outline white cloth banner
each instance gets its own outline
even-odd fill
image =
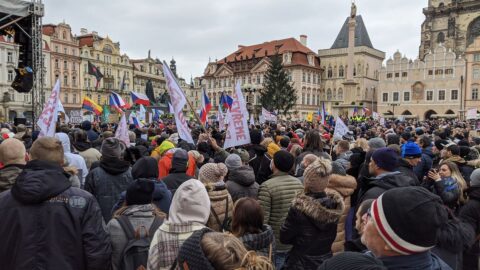
[[[334,133],[334,137],[343,137],[349,130],[347,126],[345,124],[340,117],[337,117],[336,122]]]
[[[183,108],[187,101],[183,91],[175,79],[174,76],[165,61],[163,65],[163,70],[166,80],[167,88],[168,88],[171,101],[171,106],[173,110],[176,125],[178,132],[180,138],[188,142],[193,144],[194,142],[192,137],[190,128],[188,127],[187,120],[183,113]]]
[[[379,120],[380,116],[377,112],[372,112],[372,118],[375,120]]]
[[[473,109],[469,109],[468,108],[467,113],[466,119],[469,120],[473,119],[477,119],[477,109],[475,108],[471,108]]]
[[[116,138],[125,143],[127,147],[130,145],[130,142],[128,134],[128,130],[125,113],[122,113],[122,116],[115,133],[115,138]]]
[[[260,124],[264,124],[265,123],[265,119],[263,114],[260,114],[259,117],[259,122]]]
[[[70,121],[69,116],[66,114],[62,103],[61,104],[60,98],[58,101],[56,111],[57,109],[57,113],[60,112],[62,112],[64,114],[65,122],[67,125]]]
[[[264,108],[262,106],[262,114],[264,118],[265,121],[269,121],[276,122],[277,120],[277,116],[274,114],[270,112]]]
[[[50,96],[46,103],[42,112],[38,119],[37,124],[40,128],[40,132],[39,137],[46,136],[53,137],[55,133],[58,111],[57,112],[60,94],[60,80],[58,79],[55,84],[53,88]]]
[[[243,96],[241,89],[240,82],[237,82],[234,95],[233,96],[233,101],[231,109],[229,111],[229,116],[227,113],[228,125],[224,145],[224,149],[236,146],[248,144],[251,142],[250,137],[247,120],[248,118],[248,112],[246,107],[246,103]]]
[[[144,121],[146,120],[145,113],[146,115],[146,110],[144,106],[140,104],[138,113],[137,114],[137,119],[140,121]]]
[[[250,124],[251,125],[255,125],[255,123],[253,115],[254,114],[250,115],[249,125]]]
[[[175,113],[173,107],[171,103],[167,104],[169,105],[169,112],[170,114],[174,114]]]

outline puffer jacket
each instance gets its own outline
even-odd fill
[[[36,160],[32,160],[27,164],[11,189],[0,194],[0,215],[3,219],[0,223],[0,260],[2,269],[16,269],[20,270],[41,269],[67,269],[78,270],[91,269],[98,270],[103,269],[110,264],[111,248],[110,240],[103,227],[100,209],[94,197],[89,193],[80,189],[71,187],[68,177],[58,164]]]
[[[390,189],[398,187],[414,186],[416,185],[416,181],[410,177],[400,172],[397,171],[393,172],[387,173],[371,178],[362,178],[362,187],[359,193],[358,200],[356,206],[360,205],[364,201],[368,199],[377,199],[381,194]]]
[[[288,215],[280,231],[280,242],[284,244],[292,244],[293,246],[287,256],[283,269],[315,269],[322,264],[324,260],[332,256],[331,248],[336,236],[338,222],[344,210],[343,198],[337,192],[328,193],[322,192],[309,194],[301,193],[296,196],[288,213]]]
[[[345,208],[341,216],[337,226],[337,235],[334,242],[332,246],[332,252],[335,254],[344,251],[345,235],[345,224],[347,216],[351,206],[351,197],[357,185],[356,180],[352,176],[346,175],[345,176],[336,174],[332,174],[329,179],[327,191],[336,191],[342,196]]]
[[[249,166],[241,166],[241,167],[230,170],[228,174],[228,179],[226,182],[226,186],[228,191],[232,197],[234,202],[241,198],[245,197],[258,198],[258,192],[259,184],[255,182],[255,175],[253,169]]]
[[[113,218],[107,225],[107,231],[110,236],[112,247],[112,269],[115,270],[119,269],[123,258],[123,252],[125,248],[128,243],[128,239],[123,229],[117,219]],[[134,230],[143,227],[148,231],[152,224],[155,217],[153,204],[147,204],[145,205],[135,205],[129,206],[123,211],[121,215],[127,216]],[[153,239],[153,234],[149,236]]]
[[[213,230],[218,232],[222,232],[225,230],[229,230],[230,222],[232,216],[233,206],[233,202],[232,198],[228,192],[224,183],[222,181],[221,183],[217,183],[212,187],[208,187],[208,194],[210,199],[211,205],[211,210],[210,215],[208,221],[206,225]]]
[[[303,185],[298,179],[283,172],[279,172],[273,175],[273,177],[260,185],[259,190],[259,202],[264,212],[264,224],[267,224],[271,226],[274,232],[276,239],[279,239],[281,227],[287,216],[290,207],[295,196],[303,190]],[[288,245],[277,243],[277,251],[284,252],[288,251],[292,246]]]
[[[275,253],[276,246],[274,234],[272,228],[268,225],[263,225],[262,232],[256,234],[252,234],[248,233],[238,238],[242,241],[242,242],[247,250],[251,250],[256,251],[257,255],[262,256],[269,258],[269,256]],[[269,253],[271,248],[271,254]]]
[[[11,164],[4,167],[0,169],[0,193],[4,191],[9,190],[14,184],[17,177],[22,171],[24,167],[24,165],[15,164]]]

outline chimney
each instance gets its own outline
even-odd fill
[[[307,46],[307,35],[300,35],[300,43],[305,46]]]
[[[238,50],[242,49],[246,46],[243,45],[238,45]]]
[[[92,31],[92,33],[94,36],[98,36],[98,32],[96,31]]]
[[[88,32],[86,28],[81,28],[80,30],[80,34],[83,35],[89,34],[88,33]]]

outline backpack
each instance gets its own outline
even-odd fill
[[[135,231],[133,227],[127,216],[121,216],[116,218],[126,235],[128,241],[122,253],[122,260],[119,269],[130,270],[146,269],[147,265],[150,243],[152,239],[154,234],[158,228],[163,222],[163,218],[155,217],[148,231],[146,229],[143,225]],[[142,234],[142,227],[144,231],[144,234]]]

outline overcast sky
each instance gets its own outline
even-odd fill
[[[267,41],[293,37],[297,38],[302,34],[308,35],[308,47],[316,52],[320,49],[330,48],[346,18],[350,13],[350,0],[169,0],[44,0],[45,12],[43,23],[59,23],[64,21],[70,25],[74,34],[80,34],[80,28],[97,31],[101,37],[107,35],[115,42],[120,42],[121,51],[127,53],[130,58],[145,58],[150,48],[154,57],[169,61],[174,57],[177,62],[177,72],[189,81],[190,76],[201,76],[209,60],[220,59],[235,51],[238,45],[251,45]],[[374,47],[385,52],[387,59],[398,50],[410,58],[417,58],[420,41],[420,28],[424,18],[421,9],[427,6],[427,0],[357,0],[358,14],[362,16]]]

